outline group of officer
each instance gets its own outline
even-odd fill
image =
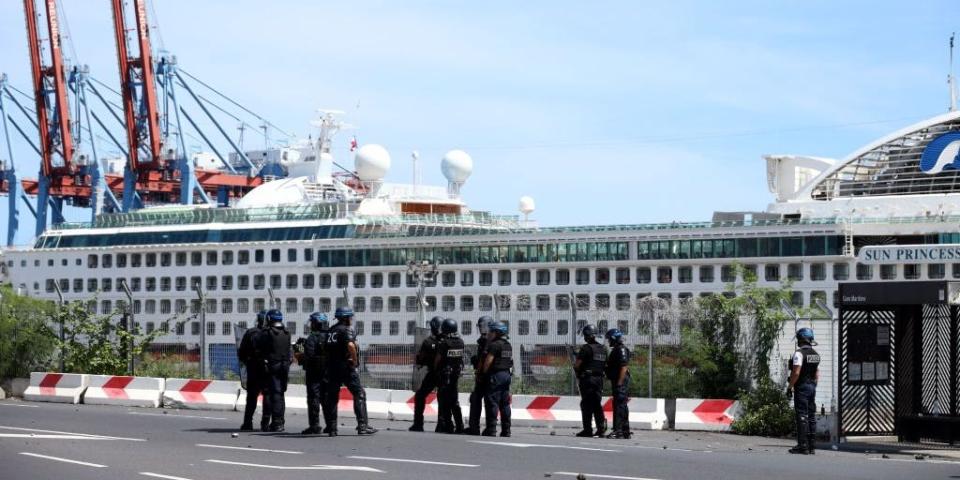
[[[267,432],[284,432],[285,395],[291,362],[295,358],[305,371],[306,381],[309,427],[300,433],[337,435],[337,407],[341,385],[346,387],[352,395],[358,435],[369,435],[378,432],[368,422],[365,390],[360,382],[359,367],[359,349],[352,326],[353,312],[350,308],[338,308],[335,313],[337,323],[331,327],[325,314],[315,313],[310,315],[310,335],[300,340],[291,349],[291,337],[284,325],[282,312],[275,310],[261,312],[257,317],[257,325],[245,332],[238,348],[238,357],[247,367],[247,394],[242,431],[253,431],[252,421],[259,395],[263,396],[261,430]],[[322,410],[325,426],[321,431],[319,419]]]

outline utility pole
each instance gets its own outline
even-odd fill
[[[200,378],[205,380],[206,374],[206,321],[205,317],[206,313],[205,296],[199,283],[195,283],[192,288],[198,296],[200,303],[200,319],[201,327],[200,332],[201,336],[200,345]]]
[[[134,327],[134,319],[133,298],[132,293],[127,284],[125,279],[121,279],[120,286],[123,290],[127,298],[127,304],[121,322],[121,328],[129,334],[135,331]],[[133,339],[132,335],[128,335],[128,340],[121,347],[121,355],[127,358],[128,362],[128,375],[134,376]]]
[[[576,350],[578,329],[577,310],[575,302],[575,297],[573,292],[568,293],[571,307],[572,317],[572,322],[570,330],[571,332],[571,338],[572,352],[574,352],[574,358],[571,360],[575,363],[576,360],[575,355]],[[571,370],[571,384],[570,389],[571,395],[576,395],[578,389],[576,373],[572,368]]]
[[[56,310],[57,314],[57,318],[59,325],[59,333],[61,349],[60,348],[59,363],[59,371],[64,374],[65,366],[64,348],[65,338],[65,330],[63,314],[62,310],[64,301],[63,300],[62,290],[59,285],[59,282],[55,280],[54,283],[55,290],[58,296],[58,305]]]
[[[407,265],[407,273],[413,277],[416,282],[417,287],[418,305],[418,324],[422,327],[426,327],[425,312],[426,303],[425,296],[425,291],[426,283],[436,278],[437,270],[437,264],[429,260],[416,261],[410,260]]]

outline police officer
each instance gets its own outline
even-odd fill
[[[331,417],[331,429],[328,435],[337,436],[336,424],[337,406],[340,387],[344,384],[353,396],[353,405],[358,425],[357,430],[359,435],[370,435],[376,433],[377,429],[369,426],[368,419],[365,391],[360,382],[359,368],[359,347],[356,340],[356,335],[352,327],[353,313],[352,309],[344,307],[336,308],[335,317],[338,322],[331,328],[328,340],[328,371],[331,379],[327,395],[327,402]]]
[[[607,348],[596,340],[596,328],[589,324],[584,326],[581,332],[586,343],[582,345],[577,354],[574,369],[577,376],[581,399],[580,406],[582,418],[583,430],[575,435],[579,437],[592,437],[594,433],[591,422],[592,418],[596,424],[596,436],[601,437],[606,433],[606,423],[602,405],[602,394],[605,363],[608,355]]]
[[[483,380],[483,376],[479,372],[483,362],[486,357],[486,350],[488,326],[495,321],[489,316],[481,316],[477,322],[477,328],[479,336],[477,340],[477,351],[475,355],[471,356],[471,363],[474,369],[474,388],[470,395],[470,409],[468,423],[468,427],[464,432],[470,435],[480,435],[480,419],[484,403],[484,399],[486,392],[487,382]],[[491,411],[487,410],[488,416]]]
[[[319,417],[322,404],[323,416],[325,423],[324,433],[329,433],[332,428],[330,414],[327,401],[325,402],[328,380],[326,368],[326,345],[329,334],[329,324],[326,314],[315,312],[309,316],[311,332],[303,343],[303,351],[300,361],[306,375],[306,381],[308,416],[308,427],[301,434],[320,434]]]
[[[266,311],[261,311],[257,314],[255,326],[245,331],[238,348],[238,358],[246,367],[247,374],[246,393],[246,398],[243,423],[240,428],[241,431],[253,431],[252,421],[257,405],[258,397],[265,392],[268,376],[266,370],[265,360],[257,349],[256,338],[265,328],[266,318]],[[268,431],[271,417],[269,400],[267,395],[263,395],[263,401],[261,421],[261,431]]]
[[[506,324],[496,321],[488,327],[486,354],[480,373],[488,383],[485,392],[486,426],[481,435],[486,436],[495,436],[497,415],[499,411],[501,427],[500,437],[510,437],[511,420],[510,391],[513,364],[512,353],[512,347],[507,338],[508,328]]]
[[[429,323],[431,334],[421,342],[415,361],[418,368],[426,367],[427,371],[414,397],[414,420],[408,431],[423,432],[424,413],[427,396],[436,388],[438,379],[434,361],[437,353],[437,349],[441,339],[440,329],[442,321],[442,317],[434,316]],[[438,422],[437,431],[440,429]]]
[[[463,365],[463,356],[465,345],[462,339],[458,334],[458,328],[455,320],[448,318],[443,320],[441,327],[442,338],[437,349],[434,362],[434,367],[438,377],[438,393],[437,398],[439,410],[438,415],[438,431],[446,433],[453,433],[460,434],[464,433],[462,413],[458,397],[458,384]]]
[[[818,344],[814,341],[814,331],[809,328],[800,328],[796,334],[798,348],[795,352],[790,362],[790,371],[788,395],[793,394],[796,421],[797,439],[797,445],[788,451],[793,454],[815,454],[816,414],[815,396],[819,373],[820,355],[812,347]]]
[[[266,314],[269,327],[257,336],[257,344],[266,361],[268,377],[266,398],[267,396],[272,409],[272,420],[268,431],[275,432],[284,432],[285,401],[284,394],[287,388],[288,378],[291,361],[291,336],[284,327],[282,311],[271,309]]]
[[[613,430],[606,438],[630,439],[631,435],[630,429],[628,403],[629,399],[628,394],[630,375],[628,367],[630,360],[630,351],[623,343],[623,333],[615,328],[610,330],[605,334],[611,349],[609,356],[607,357],[605,369],[607,378],[611,381],[613,402]]]

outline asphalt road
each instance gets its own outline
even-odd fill
[[[293,432],[305,428],[305,416],[288,416],[286,434],[243,433],[233,438],[241,419],[240,412],[210,412],[33,403],[0,400],[0,479],[169,479],[210,480],[331,478],[335,479],[573,479],[580,472],[588,479],[803,479],[889,479],[908,480],[960,478],[960,463],[928,459],[921,462],[905,456],[886,459],[873,455],[820,450],[814,457],[787,455],[788,441],[707,433],[639,432],[630,441],[573,438],[574,429],[517,428],[509,439],[407,432],[408,422],[372,421],[382,432],[370,437],[356,437],[352,418],[341,418],[340,437],[302,436]]]

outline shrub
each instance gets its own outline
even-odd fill
[[[787,436],[794,432],[795,424],[794,413],[784,389],[766,379],[751,391],[742,393],[739,398],[741,406],[741,416],[731,425],[733,432],[744,435],[753,435],[777,437]]]

